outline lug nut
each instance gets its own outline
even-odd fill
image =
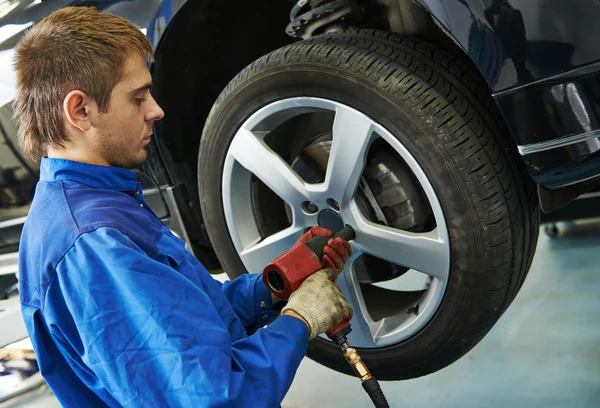
[[[319,209],[316,204],[315,204],[311,202],[305,201],[302,205],[304,212],[311,214],[317,213],[319,210]]]
[[[326,200],[328,206],[335,211],[338,212],[340,211],[340,207],[339,205],[334,199],[330,198]]]

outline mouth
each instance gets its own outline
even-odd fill
[[[151,139],[153,136],[153,134],[149,134],[151,135],[144,137],[142,142],[144,143],[142,144],[146,144],[145,145],[150,143]]]

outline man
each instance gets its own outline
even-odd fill
[[[172,235],[146,204],[135,174],[129,170],[140,165],[148,158],[145,148],[150,142],[153,122],[165,115],[150,94],[151,78],[146,65],[153,51],[146,37],[134,26],[123,19],[88,8],[65,8],[47,17],[32,28],[17,46],[15,62],[18,92],[13,109],[20,120],[19,141],[25,153],[42,162],[40,179],[24,230],[20,250],[20,286],[23,315],[44,377],[64,407],[156,407],[277,406],[286,394],[309,341],[352,312],[333,280],[351,253],[347,241],[330,239],[324,260],[330,268],[308,278],[279,313],[272,309],[273,298],[257,274],[249,274],[222,285],[211,277],[204,267],[185,249],[183,241]],[[315,227],[300,239],[332,233]]]

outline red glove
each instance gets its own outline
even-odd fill
[[[317,236],[325,236],[329,237],[333,235],[333,232],[330,230],[319,226],[315,226],[310,229],[298,239],[297,243],[303,243]]]
[[[336,272],[336,276],[343,269],[344,265],[352,254],[352,250],[350,245],[347,241],[340,237],[336,237],[328,241],[327,246],[324,247],[322,261],[328,269],[330,269]],[[329,237],[333,235],[332,231],[318,226],[315,226],[301,236],[297,243],[303,243],[316,236],[325,236]]]

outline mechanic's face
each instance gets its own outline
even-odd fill
[[[144,60],[140,55],[136,54],[129,57],[125,62],[123,75],[120,82],[116,84],[111,93],[108,113],[99,114],[98,119],[96,149],[107,165],[131,169],[139,166],[146,161],[148,155],[146,148],[150,141],[154,121],[162,119],[164,115],[163,111],[150,94],[151,76]]]

